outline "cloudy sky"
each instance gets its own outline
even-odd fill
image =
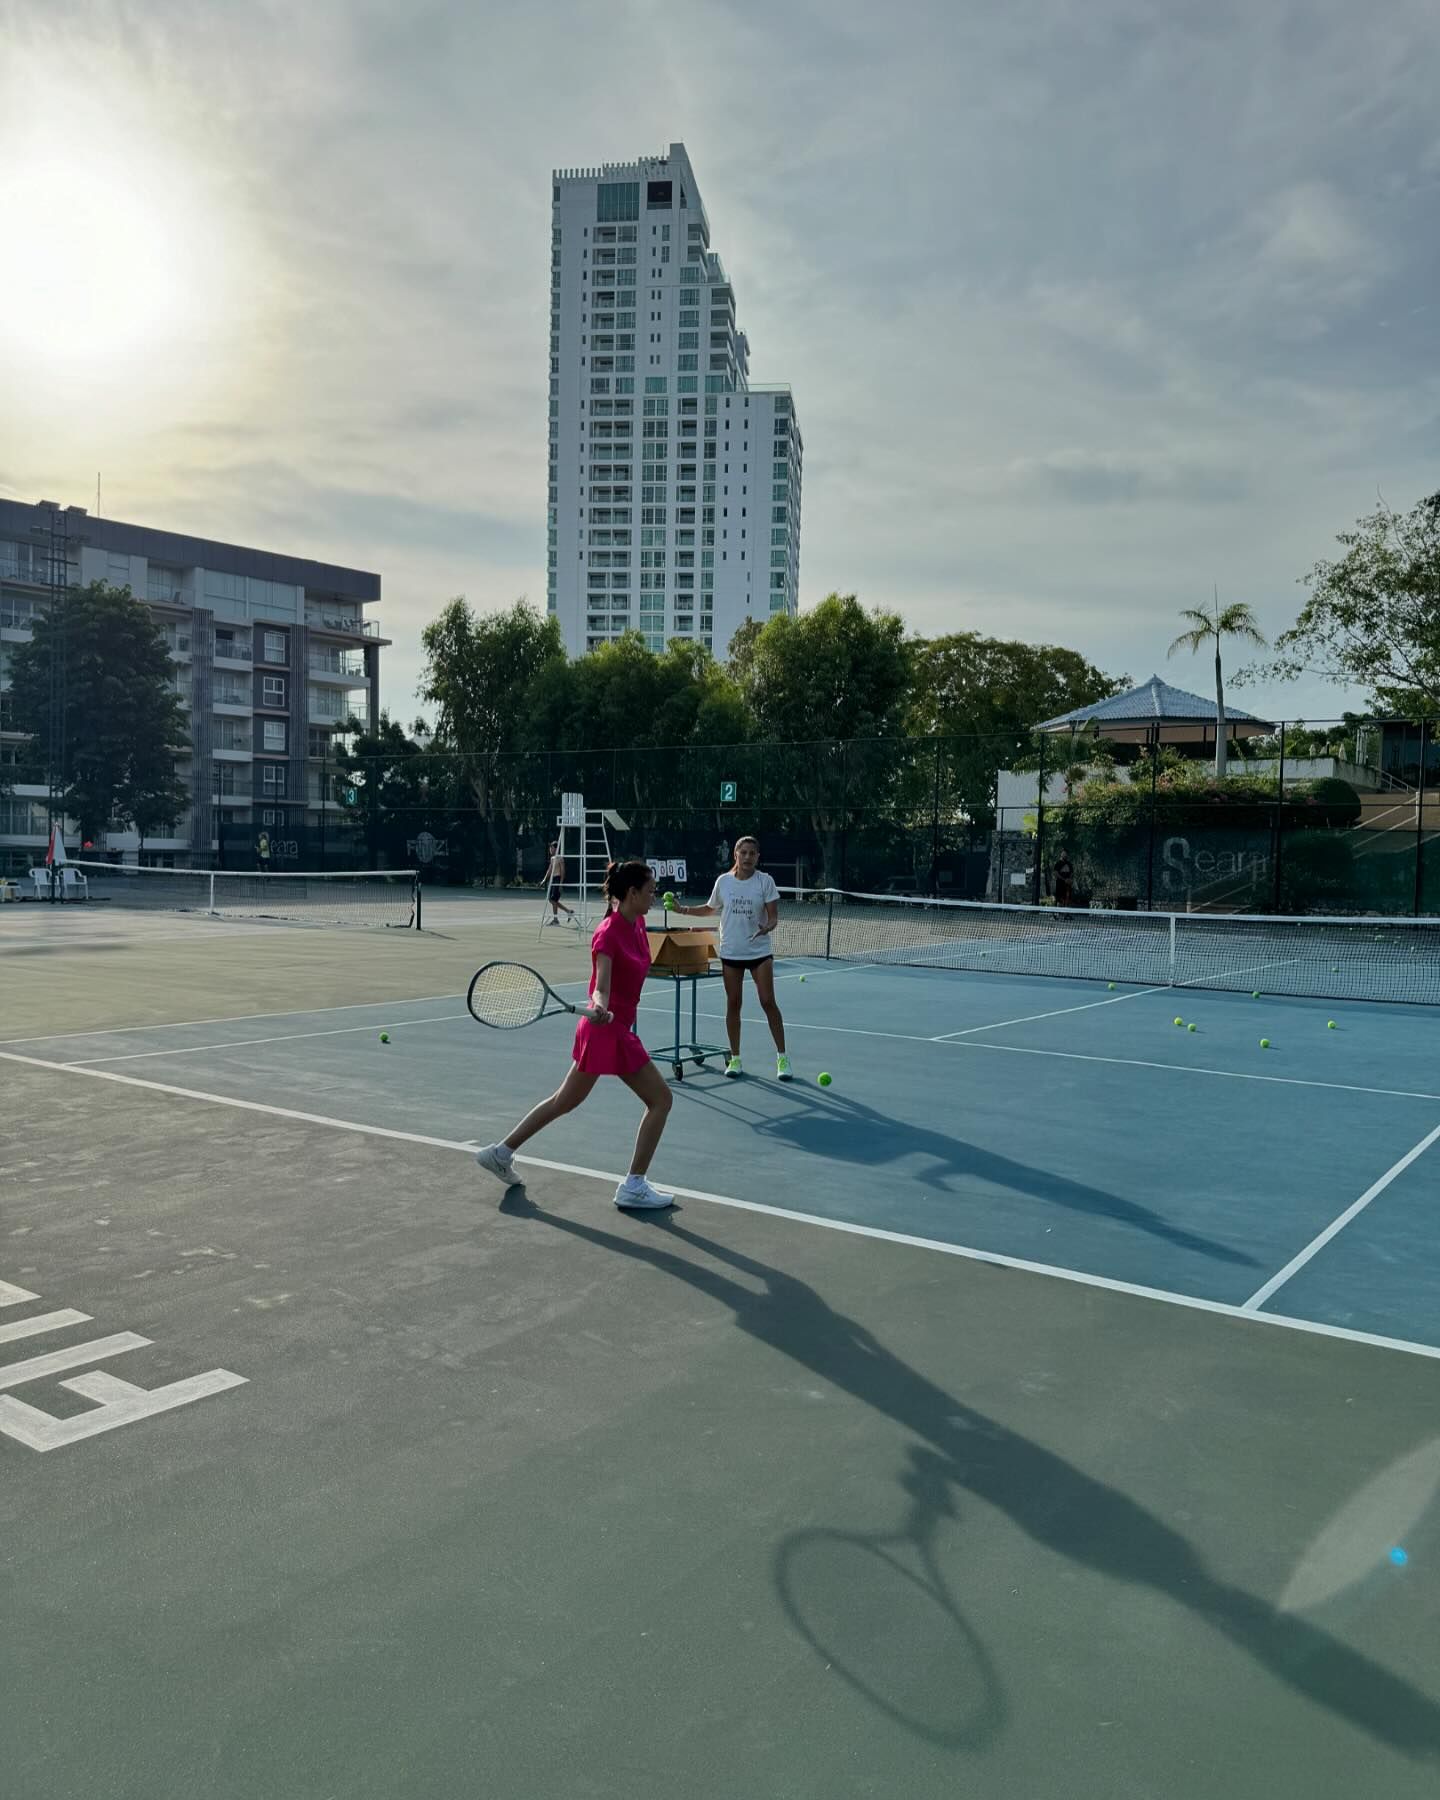
[[[751,344],[754,378],[792,382],[806,444],[801,604],[837,588],[897,609],[922,633],[964,628],[1071,644],[1108,668],[1205,688],[1205,665],[1164,658],[1178,608],[1209,597],[1249,599],[1272,634],[1295,617],[1298,577],[1381,492],[1400,507],[1440,487],[1440,113],[1440,7],[1427,0],[891,0],[612,0],[605,6],[425,0],[0,0],[0,214],[7,254],[0,282],[0,493],[92,505],[98,468],[108,515],[380,570],[390,707],[411,715],[422,624],[453,593],[485,609],[544,594],[549,171],[688,145]],[[1344,696],[1315,682],[1235,698],[1289,716],[1334,713]]]

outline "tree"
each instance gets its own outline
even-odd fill
[[[1289,681],[1310,673],[1365,690],[1374,709],[1388,715],[1413,718],[1440,714],[1440,493],[1435,493],[1400,515],[1383,503],[1336,539],[1346,552],[1337,560],[1318,562],[1301,582],[1311,591],[1295,625],[1276,638],[1274,661],[1245,675]]]
[[[998,770],[1023,766],[1032,746],[1032,728],[1042,721],[1123,691],[1129,678],[1109,676],[1070,648],[995,639],[964,631],[913,645],[912,682],[908,727],[920,736],[945,738],[945,786],[951,807],[976,818],[992,807]]]
[[[525,736],[529,747],[580,750],[738,742],[746,736],[747,716],[744,701],[734,680],[702,645],[674,639],[663,654],[651,653],[640,634],[632,631],[582,657],[549,665],[534,680]]]
[[[749,620],[732,639],[729,667],[750,710],[754,734],[762,739],[795,742],[885,737],[900,731],[910,686],[904,622],[897,614],[877,609],[867,612],[855,596],[832,594],[807,614],[779,614],[762,624]]]
[[[163,634],[147,607],[136,603],[129,589],[98,582],[74,589],[36,615],[32,639],[14,654],[11,696],[14,727],[34,737],[55,788],[57,809],[76,823],[84,840],[98,839],[111,823],[133,824],[143,836],[178,818],[190,799],[173,765],[190,743],[184,711],[173,685],[172,667]],[[65,674],[64,730],[60,733],[52,706],[52,673],[59,667]]]
[[[1213,638],[1216,708],[1215,776],[1217,780],[1225,780],[1227,764],[1227,734],[1222,671],[1222,644],[1225,637],[1239,637],[1263,647],[1266,642],[1250,607],[1244,602],[1233,602],[1221,609],[1216,589],[1213,614],[1199,607],[1181,608],[1180,617],[1189,623],[1190,629],[1178,635],[1170,646],[1168,654],[1173,656],[1182,647],[1198,654]]]
[[[419,695],[437,706],[436,746],[461,753],[464,776],[482,817],[497,866],[506,866],[508,844],[502,848],[496,802],[503,753],[521,747],[533,703],[532,686],[545,668],[565,662],[559,625],[553,616],[542,616],[523,600],[503,612],[483,617],[474,613],[463,598],[455,598],[421,634],[427,659]]]
[[[363,827],[368,855],[372,863],[383,853],[391,866],[406,866],[416,861],[415,841],[423,831],[448,842],[447,862],[463,860],[463,845],[452,844],[459,794],[454,757],[430,753],[418,732],[411,736],[383,710],[375,727],[348,740],[334,739],[335,787],[344,818]]]

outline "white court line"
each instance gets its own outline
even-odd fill
[[[1213,1068],[1205,1066],[1172,1064],[1152,1060],[1112,1057],[1023,1046],[962,1041],[954,1047],[1130,1067],[1141,1067],[1179,1073],[1320,1089],[1377,1096],[1440,1101],[1440,1093],[1390,1089],[1354,1084],[1270,1075],[1249,1071]]]
[[[1034,1047],[972,1041],[960,1034],[940,1038],[800,1021],[787,1016],[785,1030],[874,1037],[897,1041],[1045,1057],[1115,1066],[1148,1068],[1185,1075],[1197,1075],[1386,1097],[1440,1101],[1440,1092],[1391,1089],[1358,1084],[1278,1076],[1249,1071],[1108,1056]],[[639,1010],[668,1013],[673,1018],[672,1006],[646,1003]],[[697,1018],[718,1025],[725,1015],[701,1010]],[[1018,1023],[1023,1021],[1003,1021],[999,1023]]]
[[[998,1021],[989,1024],[974,1026],[957,1031],[938,1035],[929,1040],[937,1043],[948,1042],[977,1033],[1066,1015],[1109,1005],[1155,993],[1169,991],[1165,986],[1153,986],[1138,989],[1102,1000],[1098,1000],[1018,1018]]]
[[[1252,1314],[1284,1285],[1400,1175],[1440,1138],[1439,1124],[1407,1153],[1393,1164],[1375,1183],[1245,1302],[1242,1311]]]
[[[459,992],[405,999],[348,1003],[332,1006],[303,1008],[243,1015],[226,1015],[179,1021],[91,1029],[91,1030],[0,1039],[0,1046],[55,1042],[78,1038],[100,1038],[106,1036],[253,1021],[259,1019],[279,1019],[303,1016],[324,1016],[337,1011],[354,1010],[365,1007],[377,1010],[386,1006],[405,1006],[437,1003],[464,998],[463,990]]]
[[[672,1190],[677,1196],[869,1239],[916,1248],[1225,1317],[1253,1325],[1264,1325],[1440,1360],[1440,1347],[1255,1310],[1239,1305],[1213,1301],[987,1251],[675,1185]],[[346,1132],[473,1155],[476,1147],[474,1140],[462,1142],[176,1086],[106,1070],[86,1068],[0,1050],[1,1060],[83,1077]],[[621,1178],[616,1173],[518,1154],[515,1160],[523,1165],[617,1184]]]
[[[140,1052],[132,1052],[103,1057],[75,1059],[64,1065],[75,1069],[124,1061],[161,1058],[254,1046],[385,1030],[399,1031],[411,1027],[469,1018],[468,1012],[433,1016],[426,1018],[394,1020],[379,1018],[362,1025],[227,1041]]]

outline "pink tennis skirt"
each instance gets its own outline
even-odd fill
[[[599,1025],[583,1017],[577,1026],[573,1049],[574,1064],[582,1071],[594,1075],[633,1075],[650,1060],[649,1054],[638,1037],[628,1027],[613,1022],[607,1025]]]

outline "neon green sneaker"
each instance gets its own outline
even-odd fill
[[[742,1074],[741,1058],[736,1055],[728,1058],[724,1071],[727,1078],[739,1078]]]
[[[784,1053],[777,1053],[776,1070],[777,1079],[783,1082],[787,1082],[793,1079],[789,1056]]]

